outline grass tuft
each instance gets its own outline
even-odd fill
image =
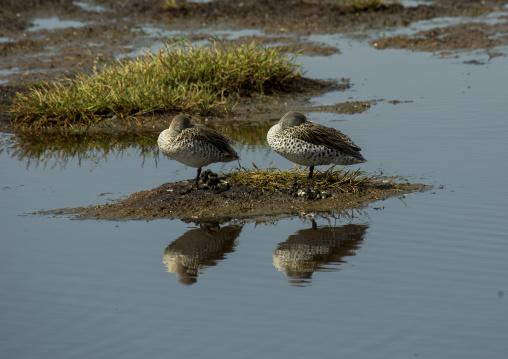
[[[162,49],[155,53],[148,51],[140,58],[119,61],[113,64],[102,64],[101,71],[96,64],[90,74],[79,73],[73,78],[64,78],[58,81],[42,82],[31,86],[27,92],[18,93],[9,111],[13,114],[15,126],[26,127],[63,126],[63,127],[88,126],[114,116],[122,117],[162,111],[182,111],[203,114],[228,110],[240,96],[245,96],[255,93],[268,93],[290,87],[294,80],[301,75],[301,66],[294,63],[297,55],[288,53],[276,48],[265,48],[255,43],[236,45],[212,39],[210,46],[193,45],[186,41],[168,41]]]
[[[385,0],[347,0],[346,5],[347,7],[355,12],[358,12],[370,10],[375,10],[380,8],[384,6],[389,1]]]
[[[308,180],[308,170],[304,167],[295,165],[294,169],[290,169],[283,171],[272,165],[263,170],[259,168],[253,162],[253,169],[239,168],[230,173],[230,178],[242,185],[257,188],[279,192],[288,191],[297,183],[303,186],[312,186],[321,190],[340,189],[345,192],[357,192],[361,187],[370,183],[370,180],[361,170],[347,171],[342,167],[337,169],[335,164],[324,171],[315,171],[312,180]]]

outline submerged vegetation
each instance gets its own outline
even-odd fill
[[[102,70],[96,64],[91,74],[78,73],[74,78],[64,78],[58,81],[41,82],[33,85],[25,93],[18,93],[10,110],[18,127],[38,127],[55,125],[67,127],[92,125],[104,119],[116,116],[120,118],[130,115],[138,115],[160,111],[184,111],[203,114],[225,111],[231,108],[240,96],[246,96],[256,93],[268,93],[289,88],[301,74],[301,67],[295,63],[297,55],[288,53],[276,48],[265,48],[255,43],[236,45],[212,39],[210,46],[193,45],[186,41],[167,41],[165,47],[155,53],[148,51],[144,56],[133,59],[125,59],[112,64],[102,64]]]

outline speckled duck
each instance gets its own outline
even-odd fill
[[[202,167],[217,162],[228,162],[238,160],[239,156],[232,146],[233,142],[219,132],[201,125],[193,125],[189,117],[184,115],[177,115],[172,121],[169,128],[161,132],[158,138],[158,146],[161,152],[171,158],[188,166],[197,168],[196,184],[198,182]]]
[[[273,150],[287,159],[297,164],[305,166],[310,166],[309,179],[311,179],[313,174],[314,166],[321,165],[337,164],[342,165],[349,165],[366,162],[366,159],[360,154],[361,148],[354,143],[348,136],[338,130],[307,120],[304,114],[294,111],[290,111],[283,116],[277,124],[271,127],[267,135],[268,143]]]

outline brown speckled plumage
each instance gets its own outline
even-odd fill
[[[306,120],[306,118],[302,113],[294,111],[290,111],[283,116],[280,121],[269,130],[267,137],[268,143],[274,151],[291,161],[304,166],[310,166],[309,178],[312,178],[314,165],[327,165],[331,164],[348,165],[365,162],[367,161],[360,153],[361,148],[354,143],[348,136],[336,129]]]
[[[184,115],[178,115],[173,120],[169,128],[161,132],[158,138],[158,146],[161,152],[171,158],[188,166],[198,168],[196,182],[198,181],[201,172],[201,168],[215,162],[228,162],[239,159],[237,152],[232,147],[232,141],[217,131],[200,125],[193,125],[188,117]]]

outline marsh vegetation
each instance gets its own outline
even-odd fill
[[[155,53],[148,51],[142,56],[135,59],[125,59],[112,63],[95,64],[91,74],[77,73],[74,77],[51,81],[42,81],[32,85],[26,92],[18,93],[10,110],[18,127],[32,127],[39,128],[53,125],[65,127],[88,126],[108,118],[151,113],[158,111],[181,112],[204,114],[223,112],[231,109],[239,98],[257,93],[270,93],[291,87],[301,74],[301,66],[296,63],[296,56],[277,48],[266,48],[255,43],[236,45],[211,38],[211,45],[192,44],[186,41],[167,41],[164,47]]]

